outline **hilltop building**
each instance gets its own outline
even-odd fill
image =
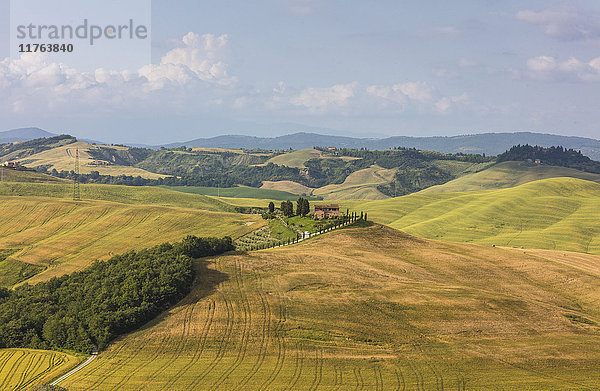
[[[315,219],[319,219],[339,217],[340,215],[339,205],[335,204],[331,204],[333,205],[315,205],[314,217]]]
[[[22,168],[21,164],[17,161],[7,161],[3,163],[3,167],[11,168],[14,169],[18,169]]]
[[[107,161],[97,160],[93,160],[89,162],[88,165],[93,166],[107,166],[113,164]]]

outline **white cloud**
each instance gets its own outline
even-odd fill
[[[564,61],[557,61],[554,57],[548,56],[540,56],[527,59],[527,66],[531,77],[538,79],[569,80],[600,81],[600,56],[586,62],[581,61],[573,57],[571,57]]]
[[[290,103],[296,106],[302,106],[307,108],[312,111],[318,112],[322,112],[329,109],[337,109],[342,108],[348,105],[350,99],[355,96],[356,90],[358,83],[356,82],[345,84],[340,84],[325,88],[308,88],[302,91],[298,95],[291,98]]]
[[[227,61],[228,39],[226,35],[200,35],[188,32],[179,42],[176,47],[165,54],[158,64],[149,64],[136,71],[120,71],[100,68],[92,72],[78,72],[69,66],[52,62],[42,54],[25,54],[19,59],[6,59],[0,62],[0,113],[36,113],[38,117],[59,115],[63,111],[91,116],[119,111],[138,114],[160,112],[167,114],[187,115],[220,110],[224,113],[238,112],[251,113],[276,113],[298,115],[351,115],[397,114],[412,110],[421,113],[433,113],[446,112],[460,101],[457,97],[441,95],[431,84],[420,81],[407,81],[393,84],[365,85],[355,81],[322,87],[308,87],[300,89],[288,86],[283,81],[270,88],[259,89],[239,83],[229,72]]]
[[[174,82],[180,84],[185,84],[196,79],[226,85],[234,84],[238,80],[228,75],[228,66],[223,59],[228,43],[227,35],[216,36],[211,34],[200,35],[190,32],[183,37],[182,46],[171,50],[162,57],[159,65],[147,65],[139,70],[139,74],[149,80],[154,88],[162,88],[165,82]]]
[[[62,105],[74,111],[81,107],[97,111],[107,111],[113,109],[165,106],[171,105],[181,109],[184,100],[191,96],[201,99],[187,101],[190,110],[194,110],[197,106],[215,104],[222,101],[219,89],[229,93],[228,89],[236,83],[237,79],[229,75],[228,66],[225,60],[228,42],[227,35],[218,36],[207,34],[202,36],[190,32],[183,37],[178,47],[167,52],[161,59],[160,63],[147,65],[137,71],[114,71],[100,68],[90,73],[86,72],[80,73],[67,65],[51,62],[44,53],[26,53],[17,59],[7,58],[0,62],[0,95],[10,102],[14,112],[26,112],[34,109],[39,115],[46,111],[53,111]]]
[[[459,104],[464,104],[468,102],[469,98],[467,93],[463,93],[463,94],[455,96],[448,97],[444,97],[437,101],[435,104],[436,109],[441,113],[448,113],[451,109],[453,107]]]
[[[431,99],[431,95],[433,90],[427,83],[423,82],[407,82],[399,86],[399,90],[406,95],[409,99],[414,100],[421,102],[425,102]]]
[[[330,112],[341,112],[354,115],[365,113],[381,113],[396,114],[411,110],[422,112],[442,113],[459,103],[467,103],[467,94],[445,97],[440,95],[434,87],[424,82],[407,82],[388,85],[362,85],[355,81],[351,83],[335,85],[331,87],[321,88],[308,88],[292,95],[289,99],[282,99],[281,93],[274,98],[280,103],[290,103],[295,106],[301,106],[307,108],[311,114],[322,114]]]
[[[546,35],[556,38],[568,40],[589,39],[600,38],[600,20],[597,14],[592,12],[584,12],[579,10],[562,8],[564,9],[548,9],[540,11],[524,10],[517,12],[516,18],[521,21],[539,26]]]
[[[425,103],[431,100],[434,90],[428,83],[422,82],[406,82],[387,86],[385,85],[373,85],[366,87],[366,92],[369,96],[380,99],[380,106],[387,107],[391,104],[395,104],[399,107],[404,108],[409,102]]]

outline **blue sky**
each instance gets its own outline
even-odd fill
[[[394,135],[444,135],[508,131],[531,131],[600,138],[600,4],[596,1],[360,1],[312,0],[218,1],[152,1],[152,63],[123,69],[123,61],[110,56],[123,56],[122,52],[106,49],[105,60],[96,69],[56,59],[31,57],[0,61],[0,128],[33,126],[111,142],[162,143],[225,134],[276,135],[304,129],[319,130],[324,133],[371,137]],[[10,56],[8,16],[0,28],[0,59]],[[8,1],[1,0],[0,15],[8,15]]]

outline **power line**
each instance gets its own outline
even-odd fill
[[[80,193],[80,189],[79,178],[80,170],[79,153],[79,149],[76,149],[75,154],[75,165],[73,183],[73,200],[77,201],[81,200]]]

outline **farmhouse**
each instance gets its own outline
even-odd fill
[[[20,163],[17,161],[7,161],[3,163],[3,167],[11,168],[16,169],[18,169],[22,167]]]
[[[314,218],[317,219],[331,218],[335,217],[339,217],[340,215],[339,205],[335,204],[331,204],[333,205],[315,205]]]
[[[93,160],[89,162],[88,165],[92,166],[96,166],[111,165],[111,163],[107,161],[97,160]]]

